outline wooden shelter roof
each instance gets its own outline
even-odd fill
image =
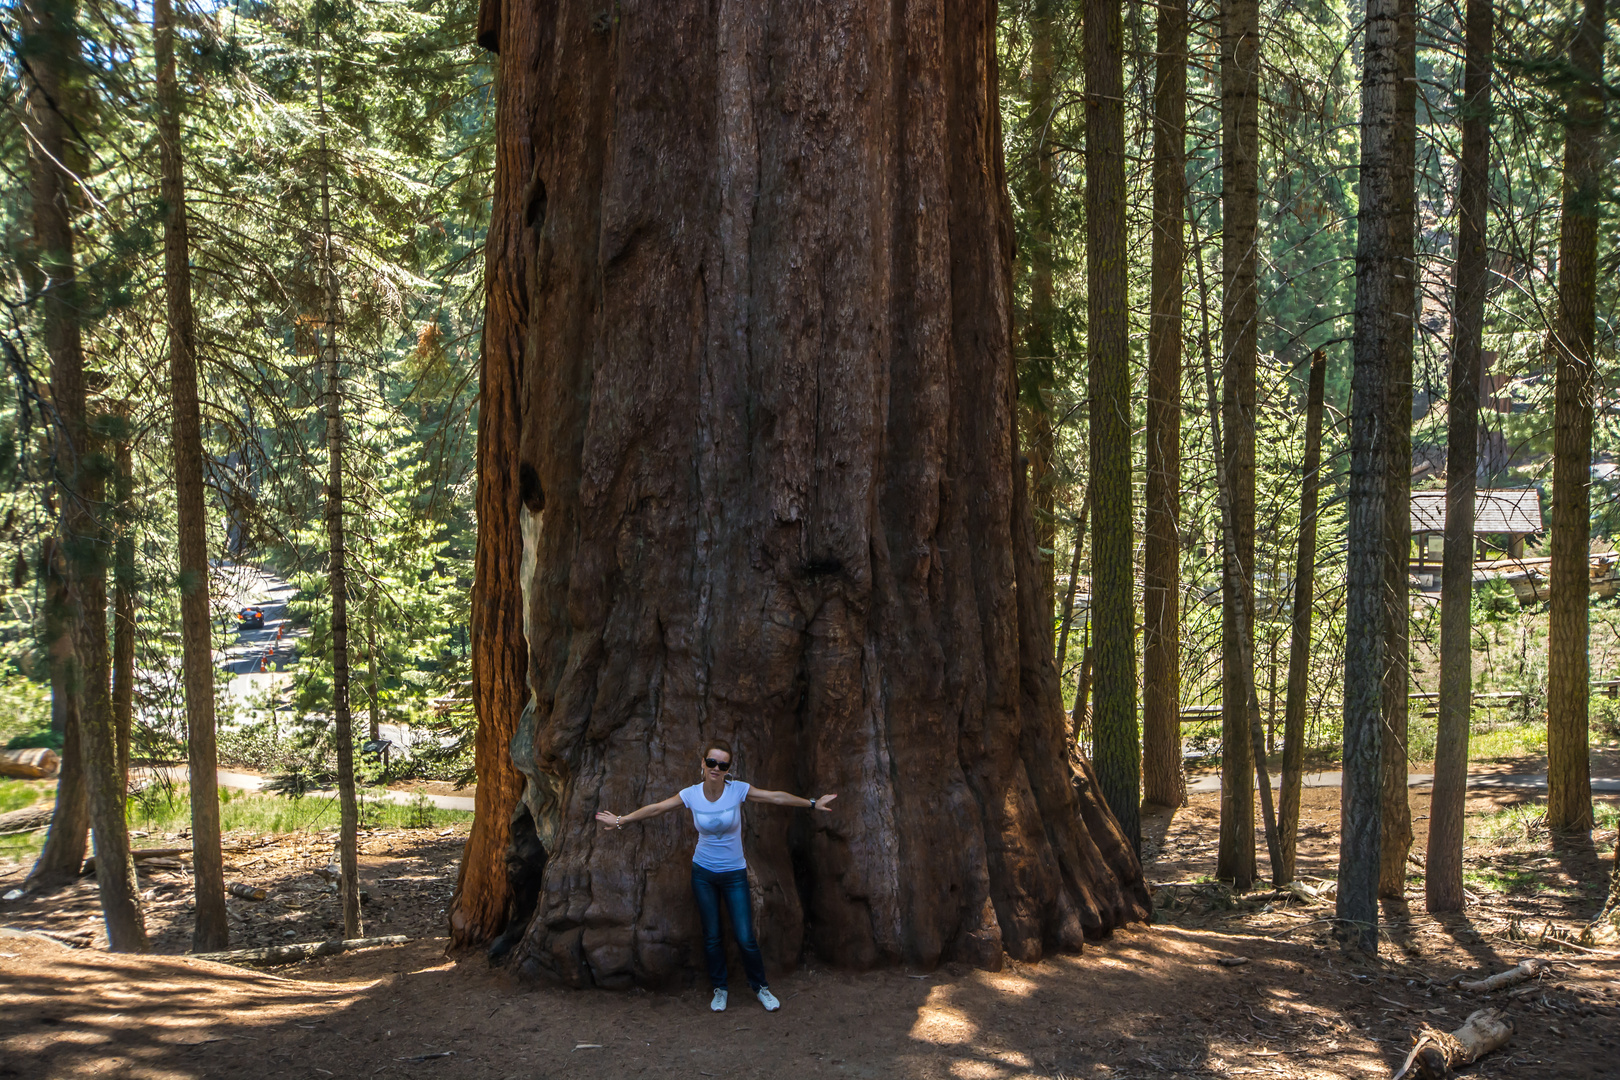
[[[1539,492],[1536,488],[1522,489],[1481,489],[1476,492],[1474,533],[1478,535],[1499,534],[1521,535],[1543,532]],[[1411,493],[1411,532],[1416,533],[1445,531],[1446,499],[1443,489]]]

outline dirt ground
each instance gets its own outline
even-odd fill
[[[1205,794],[1177,812],[1150,815],[1145,823],[1148,878],[1157,884],[1158,925],[1126,930],[1075,955],[989,973],[950,965],[933,972],[842,973],[814,961],[772,979],[783,1010],[766,1015],[739,983],[726,1014],[709,1013],[706,991],[625,994],[519,985],[478,956],[447,960],[441,933],[460,837],[406,830],[366,837],[367,933],[411,934],[412,942],[258,972],[176,956],[130,957],[26,935],[0,937],[0,1077],[256,1077],[613,1078],[634,1076],[983,1078],[1388,1077],[1424,1023],[1449,1031],[1482,1001],[1449,985],[1454,975],[1495,973],[1532,954],[1556,961],[1549,978],[1492,999],[1518,1026],[1512,1045],[1468,1071],[1481,1077],[1620,1077],[1620,952],[1580,950],[1567,941],[1596,910],[1591,885],[1606,878],[1606,850],[1556,850],[1543,836],[1470,848],[1471,891],[1479,897],[1463,916],[1441,922],[1421,914],[1421,882],[1409,883],[1413,912],[1392,904],[1378,961],[1353,962],[1330,939],[1330,903],[1307,904],[1262,893],[1240,899],[1203,880],[1213,870],[1218,802]],[[301,834],[231,853],[237,875],[271,887],[271,902],[233,904],[235,944],[322,939],[335,923],[335,899],[310,872],[330,859],[331,834]],[[50,900],[0,904],[0,923],[82,937],[96,919],[93,890],[83,886]],[[1336,789],[1306,792],[1299,851],[1302,877],[1335,876]],[[184,950],[190,917],[178,897],[148,911],[159,951]],[[1475,815],[1534,798],[1531,792],[1500,792],[1470,801]],[[1419,855],[1426,827],[1427,795],[1412,793]],[[0,893],[13,887],[24,868],[0,866]]]
[[[267,890],[264,902],[227,897],[233,949],[341,938],[342,915],[335,887],[315,872],[335,863],[336,829],[273,835],[227,835],[224,842],[226,883],[239,882]],[[416,939],[442,934],[466,831],[464,827],[441,829],[361,830],[359,855],[364,933],[368,936],[405,935]],[[58,893],[0,902],[0,923],[46,932],[71,945],[104,948],[106,943],[93,875]],[[188,858],[160,858],[136,862],[150,940],[155,953],[177,954],[189,951],[193,916]],[[136,834],[136,848],[190,847],[184,834]],[[20,887],[29,867],[0,860],[0,895]]]

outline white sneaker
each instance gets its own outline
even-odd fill
[[[710,1009],[715,1012],[722,1012],[726,1010],[728,997],[728,990],[724,988],[714,989]]]
[[[762,987],[757,992],[758,999],[767,1011],[775,1011],[779,1009],[781,1003],[772,993],[768,988]]]

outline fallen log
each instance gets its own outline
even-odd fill
[[[259,948],[192,954],[192,958],[227,963],[249,964],[258,963],[273,964],[290,963],[365,948],[406,943],[409,939],[405,934],[379,937],[341,940],[337,939],[316,943],[303,943]]]
[[[131,849],[131,858],[137,863],[152,861],[152,865],[162,868],[177,869],[181,866],[176,857],[188,857],[193,853],[191,848],[144,848],[146,849]],[[95,871],[95,857],[91,856],[86,859],[81,868],[81,875],[92,875]]]
[[[1462,1026],[1449,1034],[1427,1028],[1419,1035],[1413,1048],[1392,1080],[1402,1080],[1409,1072],[1423,1080],[1443,1080],[1451,1075],[1454,1068],[1470,1064],[1489,1053],[1506,1045],[1515,1031],[1513,1022],[1498,1009],[1482,1009],[1470,1014]]]
[[[1515,967],[1481,980],[1458,982],[1459,988],[1468,992],[1489,993],[1519,984],[1537,976],[1551,965],[1548,960],[1537,958],[1529,958],[1522,961]]]
[[[45,801],[22,809],[0,814],[0,835],[34,831],[49,826],[54,810],[54,801]]]
[[[228,885],[227,890],[232,896],[253,901],[263,901],[267,899],[267,890],[241,882],[233,882]]]
[[[46,779],[56,776],[59,768],[60,760],[56,752],[48,748],[31,748],[15,750],[0,750],[0,776],[21,779]]]

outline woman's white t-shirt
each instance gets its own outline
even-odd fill
[[[741,805],[745,800],[751,787],[747,782],[728,780],[718,800],[712,802],[705,796],[702,782],[683,789],[679,793],[684,805],[691,809],[699,837],[692,857],[695,864],[713,872],[728,872],[747,868],[741,838]]]

